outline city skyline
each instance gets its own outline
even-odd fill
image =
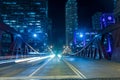
[[[102,0],[97,1],[95,0],[92,1],[88,0],[78,0],[78,19],[79,29],[80,27],[84,29],[82,30],[90,29],[92,28],[92,24],[91,19],[92,19],[92,15],[94,15],[94,13],[99,12],[113,12],[114,4],[113,5],[113,0],[109,0],[109,2]],[[49,12],[49,17],[52,19],[53,23],[53,27],[52,31],[53,29],[54,40],[53,42],[57,40],[63,39],[64,41],[62,42],[65,43],[65,38],[64,40],[65,35],[65,5],[67,0],[49,0],[48,4],[49,3],[48,7],[49,5],[48,14]]]
[[[102,0],[101,1],[97,1],[93,0],[94,1],[84,0],[77,0],[78,12],[78,28],[82,28],[82,30],[83,32],[92,28],[91,16],[98,11],[101,12],[112,12],[113,10],[114,4],[111,2],[114,0],[109,1],[109,3],[106,2]],[[57,43],[60,42],[61,46],[64,44],[65,44],[65,7],[67,0],[61,0],[57,1],[53,0],[48,0],[48,16],[51,20],[52,22],[51,26],[52,24],[52,29],[51,29],[53,37],[54,36],[52,40],[54,40],[51,42],[55,42],[56,40],[59,42],[53,44],[57,45],[55,44],[60,45]],[[33,6],[35,5],[31,5],[31,7]],[[97,4],[99,5],[96,5]]]
[[[93,80],[91,79],[98,80],[119,80],[120,78],[120,0],[0,0],[0,80],[39,80]]]

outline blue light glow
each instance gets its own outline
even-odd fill
[[[108,16],[108,20],[112,20],[112,17],[110,16]]]
[[[37,34],[32,35],[35,37],[37,37]]]
[[[81,39],[83,36],[83,34],[80,34]]]
[[[102,21],[105,22],[105,19],[103,17]]]
[[[112,51],[110,39],[108,37],[108,48],[107,52],[111,52]]]
[[[17,34],[17,37],[21,37],[21,35],[19,34]]]

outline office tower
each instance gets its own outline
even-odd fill
[[[68,46],[72,43],[74,42],[74,36],[75,28],[79,27],[78,26],[78,22],[77,9],[77,0],[68,0],[65,7],[66,9],[65,8],[66,11],[65,16],[66,30],[66,46]]]

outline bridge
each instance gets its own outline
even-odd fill
[[[0,62],[0,79],[5,80],[17,80],[15,79],[24,80],[30,79],[33,80],[37,80],[42,79],[52,80],[56,79],[61,80],[72,80],[81,79],[102,80],[103,78],[107,78],[104,80],[114,79],[119,80],[120,70],[120,64],[119,62],[115,62],[114,59],[118,59],[120,57],[119,54],[115,53],[115,47],[114,47],[112,52],[110,53],[106,52],[105,50],[104,43],[103,43],[106,36],[106,35],[110,35],[111,32],[115,32],[120,29],[120,23],[119,23],[112,25],[111,25],[103,30],[101,30],[98,34],[94,36],[95,37],[81,49],[79,51],[71,53],[62,53],[58,55],[55,55],[55,54],[51,47],[47,46],[47,52],[41,53],[35,49],[28,43],[26,39],[26,35],[22,34],[19,33],[12,28],[9,27],[9,26],[2,23],[0,25],[1,35],[5,34],[9,34],[10,36],[11,41],[8,45],[9,49],[8,53],[4,53],[4,56],[1,51]],[[114,55],[118,55],[119,56],[114,56]],[[2,50],[2,46],[0,46],[1,48]],[[64,52],[66,49],[62,51]]]

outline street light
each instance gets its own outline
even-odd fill
[[[80,38],[84,37],[82,36],[84,35],[80,33]]]
[[[35,37],[37,37],[37,34],[32,35]]]
[[[50,48],[52,49],[53,47],[51,44]]]

